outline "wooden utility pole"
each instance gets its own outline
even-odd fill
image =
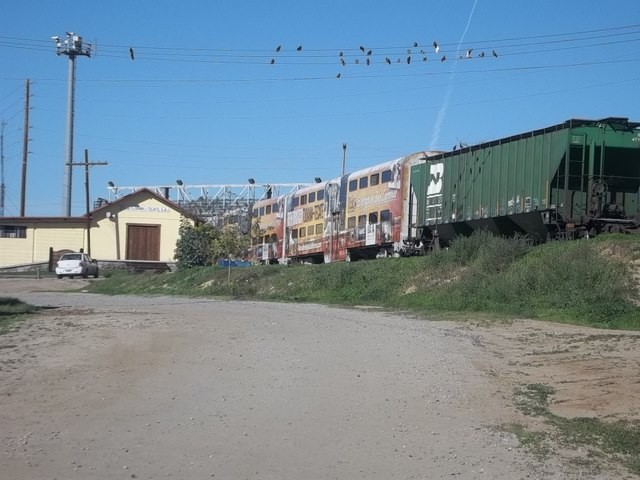
[[[90,202],[89,179],[89,166],[99,166],[108,165],[108,162],[89,162],[89,156],[88,151],[86,148],[84,151],[84,163],[70,163],[71,166],[85,166],[85,191],[87,226],[87,254],[91,257],[91,238],[90,234],[91,230]]]
[[[22,173],[21,178],[21,187],[20,210],[20,216],[25,217],[26,187],[27,163],[28,154],[29,128],[29,123],[30,81],[28,78],[26,81],[25,106],[25,120],[24,124],[23,147]]]

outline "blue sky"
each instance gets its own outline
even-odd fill
[[[352,171],[425,149],[449,150],[457,143],[473,144],[556,124],[571,118],[627,117],[640,122],[640,11],[636,0],[598,1],[593,0],[518,2],[502,0],[408,1],[190,1],[140,0],[73,3],[26,0],[4,4],[0,24],[0,120],[4,120],[6,216],[19,214],[25,79],[32,80],[26,215],[61,215],[65,155],[68,58],[56,55],[51,36],[73,31],[95,46],[92,58],[77,58],[74,159],[81,162],[86,148],[91,160],[109,163],[91,169],[91,198],[108,197],[107,184],[148,186],[172,184],[179,178],[186,184],[238,184],[253,176],[259,184],[308,182],[317,176],[327,179],[340,175],[343,143],[347,143],[347,171]],[[74,169],[73,215],[84,213],[84,170]],[[130,60],[129,47],[134,48],[135,60]],[[437,55],[431,43],[441,44]],[[471,48],[471,58],[461,58]]]

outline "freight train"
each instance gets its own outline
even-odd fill
[[[468,235],[479,228],[502,236],[525,235],[536,243],[556,239],[580,238],[607,232],[640,232],[639,206],[640,186],[640,125],[625,118],[607,118],[602,120],[571,120],[545,128],[446,152],[420,152],[306,187],[289,194],[257,201],[253,208],[253,220],[261,233],[258,243],[251,252],[254,261],[265,263],[307,262],[315,263],[372,258],[383,256],[419,254],[450,242],[458,235]]]

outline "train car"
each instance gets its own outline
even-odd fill
[[[285,224],[285,257],[290,261],[309,263],[323,263],[324,259],[323,243],[324,227],[324,207],[325,183],[319,182],[314,185],[303,188],[287,196],[284,202],[286,207]]]
[[[603,232],[634,232],[638,230],[638,204],[640,193],[640,125],[625,118],[607,118],[602,120],[570,120],[557,125],[429,157],[426,162],[411,167],[411,188],[417,204],[418,239],[426,244],[437,242],[446,244],[459,235],[468,235],[479,228],[501,236],[526,235],[538,243],[554,238],[578,238]]]
[[[282,256],[283,240],[283,221],[285,196],[280,196],[258,200],[254,203],[252,211],[252,238],[252,248],[249,257],[254,263],[273,264],[277,263]]]
[[[328,182],[326,198],[333,199],[327,206],[328,213],[325,218],[333,223],[324,230],[328,233],[325,239],[325,261],[365,259],[392,255],[399,252],[405,239],[411,235],[410,224],[413,222],[410,197],[410,170],[413,165],[424,162],[427,157],[427,152],[420,152],[345,175],[338,181]]]

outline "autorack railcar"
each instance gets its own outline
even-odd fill
[[[638,232],[638,204],[640,193],[640,125],[625,118],[606,118],[601,120],[571,120],[545,128],[428,157],[425,162],[411,167],[411,186],[417,207],[416,238],[426,244],[441,242],[446,244],[459,235],[468,235],[480,228],[501,236],[526,235],[538,243],[555,238],[579,238],[604,232]]]

